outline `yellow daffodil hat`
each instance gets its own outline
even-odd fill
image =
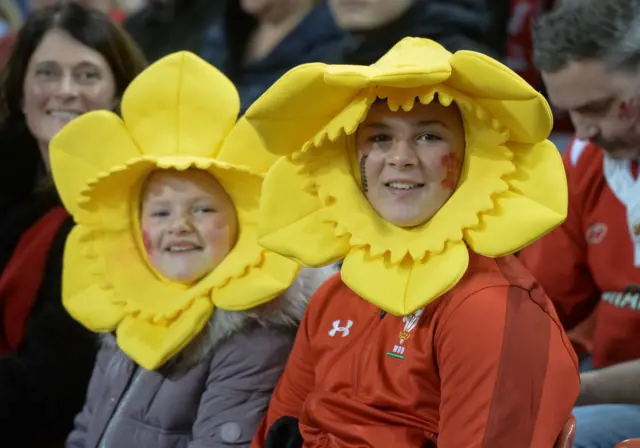
[[[77,222],[66,243],[63,274],[63,302],[72,317],[94,332],[116,331],[118,346],[146,370],[158,368],[175,355],[199,334],[217,307],[232,310],[245,310],[272,300],[292,284],[299,270],[298,263],[262,248],[257,242],[257,224],[263,173],[276,158],[265,150],[254,130],[243,120],[236,122],[240,106],[238,93],[232,83],[215,68],[191,53],[179,52],[168,56],[151,65],[130,84],[121,101],[122,118],[109,111],[96,111],[85,114],[72,121],[50,143],[50,154],[53,177],[64,205]],[[233,249],[216,269],[194,285],[179,284],[161,277],[150,265],[142,242],[139,218],[142,187],[148,175],[156,169],[186,170],[190,168],[207,170],[221,183],[236,207],[238,219],[238,239]]]
[[[246,118],[260,136],[268,151],[281,157],[266,175],[261,201],[260,242],[263,246],[312,267],[325,265],[343,258],[342,279],[355,293],[392,314],[405,315],[419,309],[451,289],[467,271],[470,250],[488,257],[500,257],[517,251],[561,224],[567,213],[567,185],[561,157],[553,144],[546,140],[552,128],[552,115],[546,100],[514,72],[488,56],[470,51],[449,52],[432,40],[406,37],[372,66],[305,64],[290,70],[247,111]],[[451,198],[426,224],[413,228],[399,228],[379,217],[363,194],[353,140],[356,129],[365,118],[372,103],[379,98],[386,99],[391,110],[411,110],[416,100],[425,105],[436,99],[445,107],[455,101],[461,112],[465,129],[466,151],[458,184]]]

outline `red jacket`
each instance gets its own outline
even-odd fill
[[[345,286],[338,275],[329,280],[310,301],[286,368],[273,394],[269,409],[252,443],[253,448],[263,447],[267,432],[274,422],[284,416],[297,417],[305,448],[373,447],[378,448],[418,448],[431,441],[443,448],[479,447],[494,448],[549,448],[553,445],[570,413],[579,391],[579,378],[576,357],[549,300],[531,276],[513,256],[494,260],[471,254],[469,271],[454,289],[422,310],[405,318],[385,314]]]
[[[567,219],[560,227],[526,249],[520,254],[520,259],[540,282],[551,298],[566,329],[571,329],[595,311],[592,347],[593,364],[599,368],[626,361],[640,358],[640,290],[640,266],[634,266],[634,250],[627,222],[626,209],[608,185],[603,172],[603,151],[596,146],[577,141],[563,155],[569,190],[569,210]]]

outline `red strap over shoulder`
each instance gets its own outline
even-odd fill
[[[0,276],[0,317],[3,331],[0,331],[0,355],[10,351],[18,351],[24,335],[27,319],[36,301],[45,275],[50,249],[59,230],[68,215],[64,207],[56,207],[48,212],[33,225],[23,233],[11,258]]]

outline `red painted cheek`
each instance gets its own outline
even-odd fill
[[[149,235],[146,231],[142,231],[142,238],[144,247],[147,253],[150,254],[154,251],[153,250],[151,239]]]
[[[441,161],[442,166],[445,171],[445,176],[441,183],[442,187],[452,190],[456,188],[458,178],[462,162],[460,156],[454,153],[449,153],[442,156]]]
[[[618,107],[618,119],[628,121],[637,118],[638,114],[638,101],[633,98],[632,99],[621,101]]]

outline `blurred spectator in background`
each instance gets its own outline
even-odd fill
[[[557,0],[492,0],[492,18],[488,37],[486,43],[498,52],[508,66],[522,77],[535,88],[545,94],[544,87],[539,70],[533,65],[532,52],[531,23],[541,14],[549,10]],[[554,127],[550,138],[562,153],[571,142],[573,129],[568,114],[564,111],[553,109],[554,115]]]
[[[581,394],[574,412],[577,420],[575,447],[610,447],[624,439],[640,436],[640,289],[640,185],[638,179],[638,162],[640,155],[640,3],[635,0],[563,0],[540,19],[534,29],[534,62],[541,71],[550,100],[559,109],[567,111],[573,122],[577,137],[563,156],[569,185],[569,214],[562,226],[522,252],[521,259],[538,279],[554,302],[563,325],[569,330],[591,316],[594,321],[591,362],[595,370],[582,372]]]
[[[47,6],[73,1],[88,7],[94,8],[105,14],[109,15],[114,20],[119,22],[124,19],[123,10],[120,5],[121,1],[113,0],[28,0],[27,6],[28,8],[28,12],[32,12],[40,8]]]
[[[408,36],[429,38],[435,40],[452,52],[463,49],[479,51],[497,57],[504,55],[504,43],[496,43],[496,48],[489,47],[486,43],[489,39],[491,26],[495,24],[492,14],[505,13],[498,11],[494,12],[495,5],[490,6],[487,0],[328,0],[336,22],[347,34],[342,51],[341,58],[343,63],[369,65],[376,61],[401,39]]]
[[[239,92],[241,100],[241,112],[245,111],[258,97],[289,69],[301,64],[311,62],[330,62],[336,58],[342,41],[342,32],[335,24],[327,6],[324,1],[312,0],[228,0],[226,9],[220,22],[208,30],[205,42],[200,52],[201,56],[225,73],[235,84]]]
[[[25,16],[38,9],[47,6],[62,3],[72,0],[0,0],[0,66],[3,65],[8,55],[15,40],[15,34],[19,29],[23,22]],[[116,22],[122,22],[128,12],[139,7],[139,3],[147,0],[73,0],[78,3],[94,8],[108,15]]]
[[[198,54],[204,43],[205,32],[214,24],[219,17],[225,5],[225,0],[148,0],[147,5],[142,9],[126,18],[123,25],[141,47],[147,59],[151,62],[176,51],[185,50]]]
[[[48,160],[48,142],[68,122],[78,115],[93,109],[112,109],[129,83],[145,66],[140,52],[127,35],[105,15],[75,3],[43,7],[32,13],[17,36],[15,45],[0,78],[0,158],[0,322],[0,429],[4,446],[47,447],[64,440],[72,427],[73,417],[82,407],[98,346],[96,338],[67,314],[61,302],[61,274],[64,244],[73,222],[62,207],[50,180]]]
[[[23,23],[23,13],[17,3],[13,0],[0,0],[0,38],[2,38],[9,34],[17,31]]]

